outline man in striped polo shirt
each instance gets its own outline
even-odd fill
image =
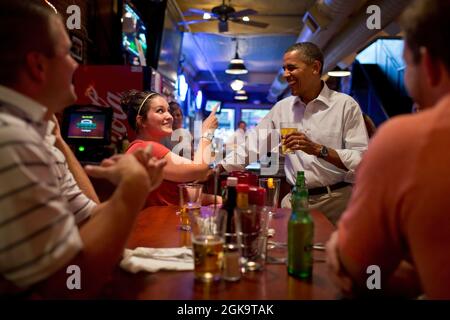
[[[73,192],[77,180],[70,173],[62,155],[45,141],[49,120],[54,113],[73,103],[76,97],[72,83],[72,78],[77,65],[70,55],[70,41],[60,16],[38,1],[13,1],[5,0],[0,3],[0,41],[9,45],[0,50],[0,295],[9,295],[27,291],[43,297],[64,298],[69,297],[90,297],[98,293],[119,259],[136,216],[142,207],[148,193],[158,186],[161,181],[164,162],[151,159],[148,151],[141,151],[133,155],[127,155],[107,161],[108,167],[87,167],[88,174],[109,179],[118,186],[109,201],[96,205],[79,193],[83,188],[78,192]],[[67,267],[76,264],[81,270],[81,290],[69,290],[66,285]]]

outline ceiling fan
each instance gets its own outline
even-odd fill
[[[192,8],[188,9],[184,14],[187,16],[191,15],[195,15],[210,16],[210,19],[194,20],[190,20],[179,24],[186,25],[207,22],[218,20],[218,31],[222,33],[228,31],[228,21],[240,24],[261,28],[265,28],[269,25],[267,23],[250,20],[249,21],[248,16],[257,14],[257,11],[250,9],[245,9],[240,11],[236,11],[232,6],[225,4],[225,0],[223,0],[221,5],[214,7],[210,12],[208,11]],[[247,17],[247,20],[242,18]]]

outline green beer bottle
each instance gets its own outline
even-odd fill
[[[294,208],[293,201],[292,203],[294,194],[299,194],[301,203],[300,204],[302,208],[308,208],[309,206],[309,197],[308,190],[306,186],[304,171],[297,171],[296,183],[292,190],[291,204],[291,208]]]
[[[314,223],[308,207],[308,191],[305,184],[304,171],[298,171],[297,174],[296,184],[293,190],[291,199],[292,211],[288,224],[288,273],[293,276],[303,279],[307,279],[312,276],[313,258],[312,250],[314,231]]]

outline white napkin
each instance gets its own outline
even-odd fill
[[[186,247],[174,248],[151,248],[139,247],[133,250],[127,249],[124,250],[123,258],[120,264],[122,268],[130,272],[135,273],[142,271],[155,272],[163,269],[166,270],[194,270],[194,265],[192,253],[192,249]]]

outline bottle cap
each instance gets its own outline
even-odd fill
[[[236,188],[238,193],[247,193],[249,192],[249,188],[248,184],[238,184]]]
[[[250,172],[247,177],[249,185],[251,185],[258,186],[258,176],[253,173]]]
[[[227,187],[228,186],[236,187],[238,184],[238,178],[236,177],[228,177],[226,183]]]
[[[266,191],[265,189],[261,187],[251,186],[249,189],[249,204],[260,206],[264,206],[265,204],[265,195]]]
[[[237,176],[238,180],[238,183],[241,184],[247,184],[248,186],[248,175],[244,174],[239,175]]]
[[[232,172],[231,172],[230,176],[239,178],[238,179],[238,183],[240,184],[243,184],[254,185],[253,180],[257,181],[254,179],[253,178],[250,173],[251,172],[243,171],[234,171]]]

